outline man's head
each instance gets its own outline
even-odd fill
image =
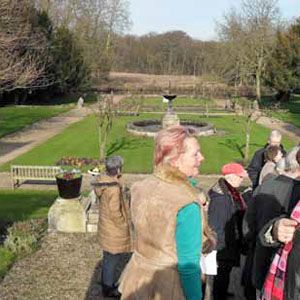
[[[286,165],[286,172],[292,177],[296,178],[300,176],[300,146],[296,146],[290,151],[288,153],[285,159]]]
[[[269,145],[276,146],[280,146],[282,137],[281,133],[277,130],[272,130],[269,136],[268,141]]]
[[[109,176],[115,176],[120,175],[121,171],[122,171],[122,167],[124,162],[122,157],[120,156],[113,156],[108,158],[107,158],[105,162],[106,172]]]

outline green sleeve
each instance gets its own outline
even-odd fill
[[[202,225],[199,204],[193,203],[186,206],[179,211],[177,216],[176,231],[176,245],[178,261],[178,270],[184,295],[187,300],[198,300],[202,299],[202,285],[201,281],[200,258],[202,246]]]

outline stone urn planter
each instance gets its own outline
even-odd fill
[[[77,198],[80,196],[80,192],[82,181],[82,175],[80,171],[78,170],[73,170],[71,171],[65,171],[56,175],[56,179],[59,195],[61,198],[66,199],[70,199]]]

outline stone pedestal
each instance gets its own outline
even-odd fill
[[[180,124],[180,121],[178,117],[175,113],[168,113],[163,117],[162,122],[162,126],[164,129],[171,126],[178,125]]]
[[[59,197],[51,207],[48,214],[48,231],[69,232],[86,232],[86,213],[84,208],[80,202],[80,198],[70,199],[64,199]]]

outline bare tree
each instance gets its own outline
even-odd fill
[[[243,126],[242,128],[245,134],[245,145],[243,153],[243,159],[245,163],[247,163],[249,159],[250,146],[251,136],[252,127],[261,116],[261,111],[260,113],[257,101],[251,101],[246,99],[240,98],[236,99],[235,98],[236,106],[236,111],[238,115],[242,115],[244,118],[243,122]]]
[[[114,46],[116,34],[122,34],[130,25],[128,0],[51,0],[50,5],[48,0],[37,0],[39,7],[46,7],[51,17],[56,25],[64,25],[74,32],[79,43],[84,50],[84,55],[86,62],[95,75],[101,76],[109,71],[114,61]]]
[[[14,0],[4,0],[0,2],[0,89],[0,93],[6,91],[6,92],[18,89],[34,89],[51,84],[51,80],[45,76],[45,70],[47,62],[47,41],[45,35],[38,28],[34,28],[36,12],[30,1],[24,0],[20,1]]]
[[[276,30],[280,24],[280,16],[277,4],[277,0],[243,0],[240,10],[233,9],[226,14],[223,21],[219,25],[221,38],[230,46],[229,51],[232,58],[230,61],[234,63],[234,77],[239,79],[243,83],[244,77],[249,79],[254,78],[256,86],[256,94],[257,100],[261,100],[261,90],[262,80],[268,58],[270,57],[275,40],[275,34]]]
[[[98,108],[96,112],[97,121],[98,125],[98,130],[99,152],[99,159],[102,160],[105,158],[106,154],[105,147],[106,149],[107,140],[110,132],[112,128],[113,122],[114,113],[113,108],[113,94],[109,95],[106,95],[98,98]]]

